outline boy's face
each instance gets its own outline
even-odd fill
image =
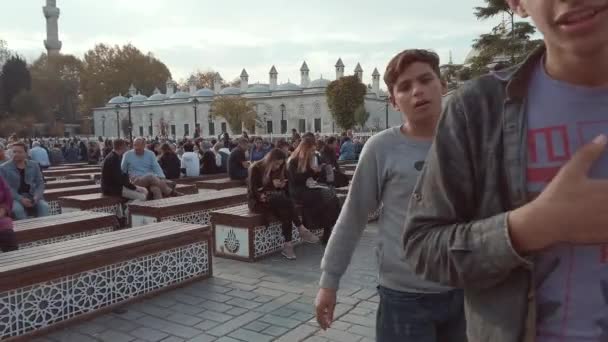
[[[530,16],[538,28],[543,33],[547,47],[571,53],[584,54],[594,53],[600,49],[605,49],[608,45],[608,0],[508,0],[509,5],[522,17]]]
[[[430,118],[439,116],[442,106],[442,96],[446,87],[442,82],[429,64],[421,62],[414,62],[400,75],[393,87],[393,94],[390,99],[393,106],[405,115],[408,121],[417,122],[424,121]]]

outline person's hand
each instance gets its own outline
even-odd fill
[[[273,184],[275,188],[283,188],[284,186],[284,182],[279,179],[273,179]]]
[[[555,177],[546,187],[538,197],[526,205],[511,212],[508,217],[510,234],[516,249],[521,252],[531,252],[541,250],[558,243],[585,244],[599,244],[608,243],[608,210],[604,209],[608,201],[608,179],[592,179],[588,175],[591,168],[604,152],[608,141],[604,135],[598,137],[592,142],[579,149],[570,160],[563,166]]]
[[[148,194],[148,190],[144,187],[138,186],[136,186],[136,190],[135,191],[143,194],[146,195]]]
[[[266,201],[267,203],[268,199],[266,195],[267,194],[261,194],[260,197],[260,201],[265,203]]]
[[[337,300],[337,294],[335,289],[325,288],[319,288],[315,301],[316,318],[319,325],[323,330],[327,330],[331,325],[333,321],[334,312]]]
[[[27,198],[23,197],[20,199],[20,202],[24,207],[29,208],[33,206],[33,201]]]
[[[321,168],[317,166],[312,166],[311,168],[315,173],[319,173],[321,172]]]

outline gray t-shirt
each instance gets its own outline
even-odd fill
[[[379,285],[398,291],[429,293],[443,292],[451,289],[422,279],[415,275],[403,259],[401,239],[408,203],[432,142],[418,141],[407,137],[402,134],[399,127],[394,127],[372,137],[364,146],[354,175],[348,196],[333,231],[321,263],[322,274],[320,282],[321,287],[337,289],[340,279],[346,270],[356,246],[367,223],[368,214],[381,206],[377,252],[379,267]]]
[[[537,290],[537,308],[538,312],[537,341],[544,342],[604,341],[608,339],[608,257],[606,245],[592,245],[588,246],[565,244],[560,244],[539,254],[535,267],[534,277]],[[531,80],[528,96],[527,110],[528,118],[528,190],[532,197],[541,192],[558,171],[582,145],[590,141],[600,133],[608,134],[608,88],[587,88],[573,85],[551,79],[540,62]],[[608,178],[608,155],[603,157],[594,167],[591,173],[591,177]]]

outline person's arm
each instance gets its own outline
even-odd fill
[[[360,164],[354,175],[352,184],[345,203],[333,230],[321,262],[321,270],[320,287],[325,288],[337,289],[341,278],[345,272],[351,260],[354,251],[367,224],[368,214],[377,208],[381,200],[381,187],[383,182],[380,178],[383,173],[381,169],[383,163],[379,160],[385,155],[375,152],[373,146],[369,146],[362,152]]]
[[[507,213],[498,213],[493,216],[481,219],[474,219],[480,204],[475,188],[483,187],[483,178],[478,174],[484,170],[475,170],[472,148],[476,148],[476,142],[472,141],[474,127],[470,127],[460,98],[458,94],[450,99],[438,126],[435,140],[427,158],[426,164],[415,188],[406,218],[403,240],[406,260],[415,272],[426,279],[457,288],[488,288],[500,283],[516,268],[530,265],[527,260],[518,254],[513,247],[507,225]],[[363,166],[360,162],[357,169]]]
[[[34,197],[34,201],[36,202],[41,199],[43,199],[44,192],[45,188],[44,182],[42,174],[42,169],[40,168],[40,164],[36,163],[34,164],[33,171],[34,175],[33,180],[32,189],[31,189]]]
[[[260,168],[258,167],[253,167],[249,168],[249,180],[248,184],[249,188],[249,191],[253,196],[256,200],[261,201],[261,197],[262,193],[260,190],[263,186],[262,181],[262,176],[260,172]]]
[[[153,153],[152,152],[148,154],[150,157],[152,161],[152,166],[153,170],[152,170],[155,175],[160,178],[166,178],[165,174],[158,161],[155,157]]]
[[[0,167],[0,177],[3,177],[7,185],[10,190],[11,196],[14,201],[20,201],[22,197],[18,192],[18,188],[15,188],[11,187],[8,181],[8,172],[9,172],[7,167]]]
[[[291,161],[288,166],[288,173],[290,176],[290,181],[294,183],[293,184],[294,186],[298,186],[305,187],[307,179],[311,177],[311,172],[307,172],[301,173],[299,172],[297,167],[297,163],[295,160],[291,160]]]
[[[131,155],[130,152],[125,152],[127,153],[124,153],[121,163],[121,167],[122,173],[129,175],[128,174],[128,168],[130,156]]]
[[[114,155],[103,163],[103,167],[102,172],[109,174],[110,182],[115,185],[125,187],[131,190],[135,190],[137,188],[131,182],[127,174],[122,171],[120,162]]]

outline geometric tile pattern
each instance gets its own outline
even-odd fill
[[[215,208],[189,212],[181,214],[165,217],[161,218],[161,221],[175,221],[185,223],[205,225],[211,225],[211,212],[214,211],[233,207],[241,205],[240,203],[223,207],[219,207]]]
[[[259,226],[254,228],[254,257],[257,258],[264,255],[271,254],[283,248],[284,239],[282,232],[282,226],[280,222],[276,221],[264,226]],[[292,226],[292,241],[294,245],[301,242],[299,231],[296,226]],[[311,232],[321,238],[323,233],[323,229],[316,229]]]
[[[19,244],[19,249],[24,249],[44,245],[66,241],[79,238],[111,232],[115,229],[111,226],[109,227],[99,228],[99,229],[87,231],[71,234],[45,239]]]
[[[49,206],[49,215],[57,215],[61,214],[61,208],[59,204],[59,201],[53,200],[55,201],[49,201],[47,202]]]
[[[119,302],[135,297],[172,284],[179,283],[191,278],[209,273],[208,241],[200,241],[195,243],[126,261],[36,284],[0,293],[0,339],[16,336]]]

